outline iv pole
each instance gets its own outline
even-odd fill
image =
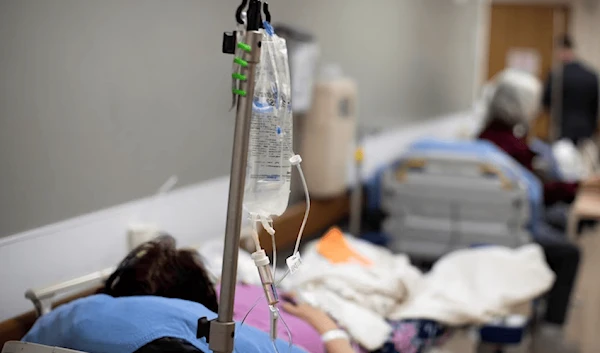
[[[209,322],[206,317],[199,318],[197,338],[206,338],[211,350],[216,353],[232,353],[234,346],[235,324],[233,320],[234,302],[240,241],[241,222],[243,214],[243,202],[252,109],[252,99],[254,95],[255,70],[260,61],[262,32],[258,32],[262,25],[261,13],[263,5],[261,1],[255,0],[250,0],[247,15],[247,25],[244,43],[237,43],[235,34],[225,33],[223,44],[223,52],[227,54],[234,54],[237,46],[243,53],[242,58],[236,57],[233,62],[241,66],[241,74],[234,73],[233,77],[240,81],[240,89],[233,92],[238,95],[233,147],[224,246],[220,297],[219,301],[218,318]],[[236,18],[240,24],[241,12],[249,1],[243,0],[242,4],[238,9]],[[265,14],[269,17],[267,4],[265,3]]]

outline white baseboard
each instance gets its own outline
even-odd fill
[[[224,232],[228,190],[228,176],[176,190],[162,197],[159,203],[149,199],[143,199],[4,238],[0,240],[0,282],[3,289],[0,295],[0,322],[34,308],[24,296],[26,289],[42,287],[100,270],[115,265],[128,252],[127,226],[132,222],[141,220],[133,218],[141,212],[145,212],[152,202],[152,221],[166,231],[174,235],[181,246],[197,246],[208,240],[222,237]],[[426,136],[435,137],[453,137],[469,123],[470,113],[462,113],[422,122],[416,122],[368,139],[365,144],[365,159],[363,179],[371,175],[379,165],[395,158],[415,139]],[[351,182],[354,174],[350,168],[349,174]]]

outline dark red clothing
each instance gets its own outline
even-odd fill
[[[514,159],[529,170],[534,172],[533,165],[533,160],[536,155],[529,147],[525,139],[521,138],[515,136],[512,128],[500,123],[491,123],[481,132],[479,138],[490,141],[503,150]],[[557,202],[572,202],[576,194],[578,187],[578,183],[552,182],[546,182],[543,184],[544,190],[544,200],[546,205],[550,205]]]

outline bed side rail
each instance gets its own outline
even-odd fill
[[[76,290],[88,289],[99,285],[104,282],[115,269],[114,266],[106,269],[79,277],[63,282],[39,289],[30,289],[26,291],[25,296],[27,299],[31,300],[39,317],[40,316],[46,314],[52,310],[52,305],[58,296]]]

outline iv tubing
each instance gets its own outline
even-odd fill
[[[252,235],[253,241],[255,245],[255,249],[256,251],[260,251],[261,249],[260,243],[257,226],[257,224],[256,226],[257,221],[253,216],[252,220],[252,224],[253,228]]]
[[[277,267],[276,269],[277,261],[277,254],[276,245],[275,236],[276,235],[272,234],[271,235],[272,249],[273,247],[272,254],[273,260],[272,269],[274,281],[276,282],[276,273]]]
[[[300,163],[295,165],[298,170],[303,186],[305,192],[306,206],[305,214],[302,222],[296,242],[293,255],[298,254],[300,244],[302,237],[308,218],[310,210],[310,197],[305,177],[302,169]]]

